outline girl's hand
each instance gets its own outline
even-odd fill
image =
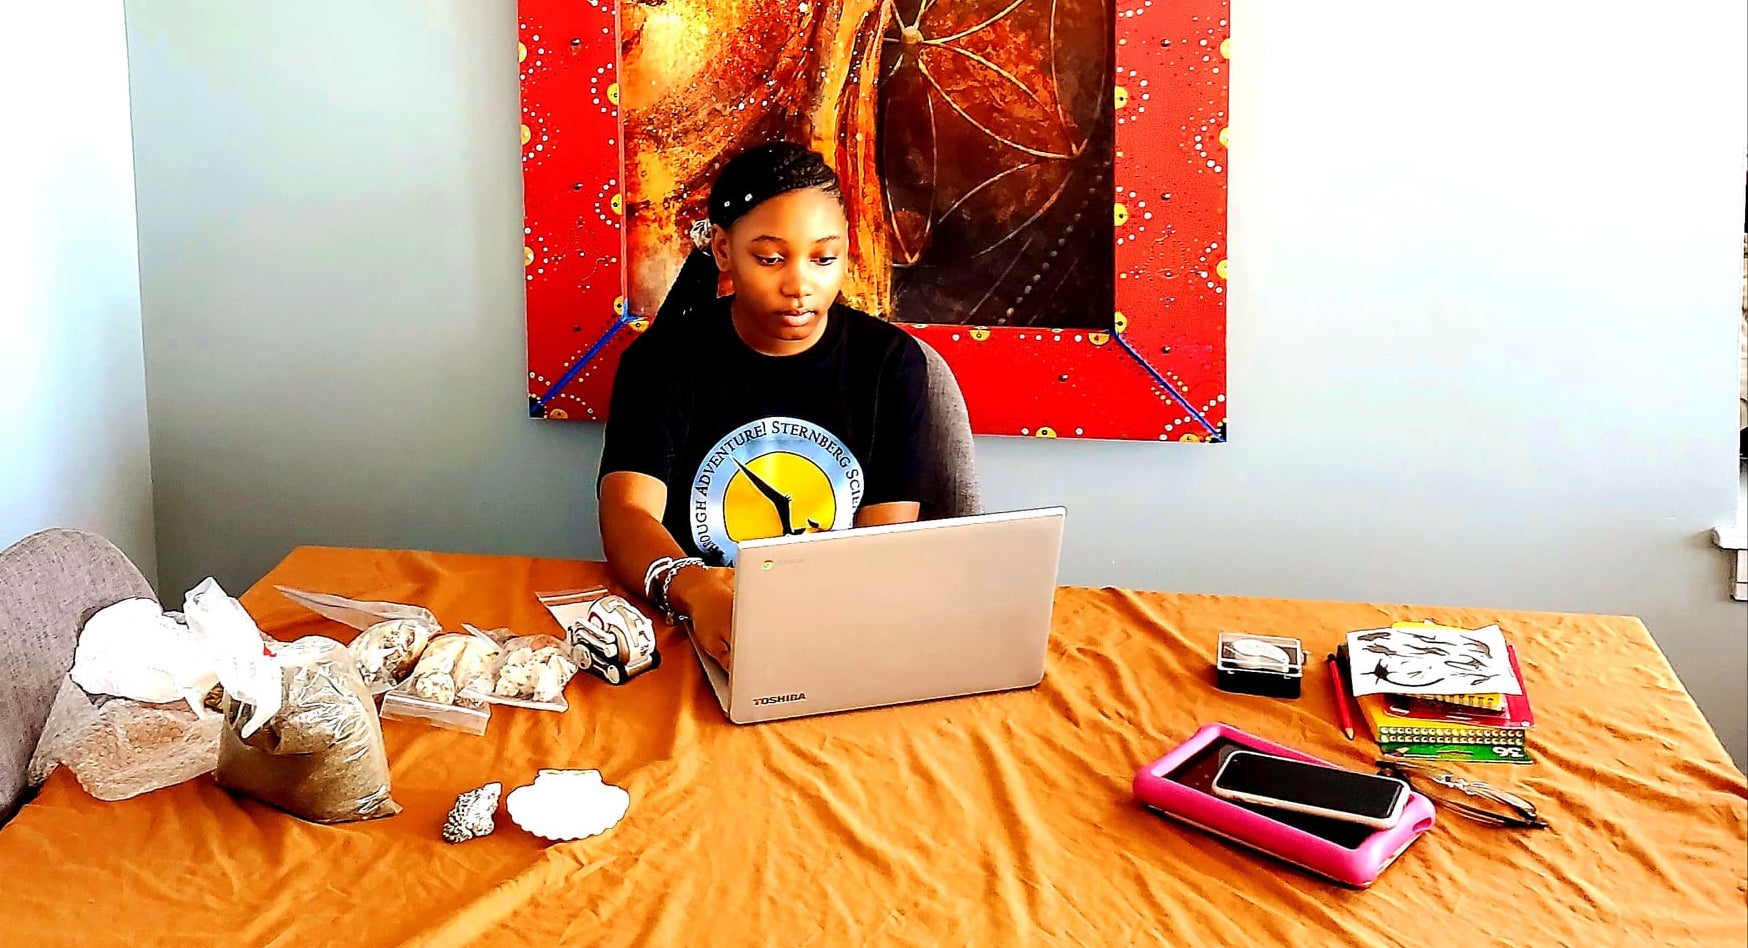
[[[727,567],[688,567],[675,576],[668,594],[680,612],[690,618],[692,633],[700,648],[726,667],[731,649],[734,578],[734,569]]]

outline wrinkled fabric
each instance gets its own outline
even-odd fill
[[[340,826],[314,826],[216,789],[208,777],[111,805],[91,800],[63,769],[0,835],[0,895],[8,943],[44,945],[970,945],[1556,945],[1743,944],[1748,937],[1748,787],[1641,624],[1630,618],[1062,589],[1044,680],[1035,690],[742,727],[726,722],[683,639],[662,630],[663,667],[616,689],[582,675],[569,684],[566,714],[498,707],[483,738],[396,720],[383,723],[401,816]],[[1516,647],[1536,710],[1535,767],[1466,770],[1536,800],[1554,829],[1524,833],[1486,828],[1447,814],[1367,891],[1346,890],[1149,814],[1130,797],[1132,773],[1212,720],[1351,766],[1366,767],[1376,748],[1337,731],[1322,662],[1313,662],[1297,702],[1227,694],[1214,689],[1211,651],[1221,629],[1301,637],[1314,659],[1333,649],[1343,632],[1421,617],[1470,627],[1498,621]],[[242,600],[276,638],[350,634],[273,593],[273,582],[429,606],[448,628],[465,622],[531,634],[555,629],[533,592],[604,583],[599,563],[300,548]],[[632,795],[624,821],[600,837],[546,846],[499,814],[494,835],[452,846],[438,836],[457,794],[497,780],[508,790],[531,782],[540,768],[594,769]]]

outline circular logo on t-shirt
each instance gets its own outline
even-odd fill
[[[810,422],[788,417],[771,417],[748,423],[728,433],[705,454],[695,475],[689,500],[688,520],[695,545],[707,559],[733,565],[741,541],[850,527],[865,488],[861,463],[833,433]]]

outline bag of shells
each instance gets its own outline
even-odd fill
[[[468,685],[466,693],[490,703],[561,712],[569,707],[563,691],[579,668],[568,643],[551,635],[537,634],[508,639],[503,644],[501,653],[485,672]]]
[[[469,632],[444,634],[432,639],[409,677],[383,696],[381,717],[390,720],[415,720],[435,726],[481,736],[487,728],[491,712],[483,699],[471,689],[471,683],[487,671],[500,654],[499,642],[489,634],[465,625]]]
[[[372,695],[383,694],[410,676],[431,639],[441,633],[441,626],[430,611],[418,606],[390,602],[357,600],[276,585],[277,590],[289,599],[321,615],[359,630],[348,647],[357,662],[361,676]]]

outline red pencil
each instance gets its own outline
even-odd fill
[[[1332,684],[1332,688],[1342,730],[1349,741],[1354,740],[1354,728],[1349,708],[1347,692],[1337,658],[1334,654],[1329,654],[1326,662]]]

